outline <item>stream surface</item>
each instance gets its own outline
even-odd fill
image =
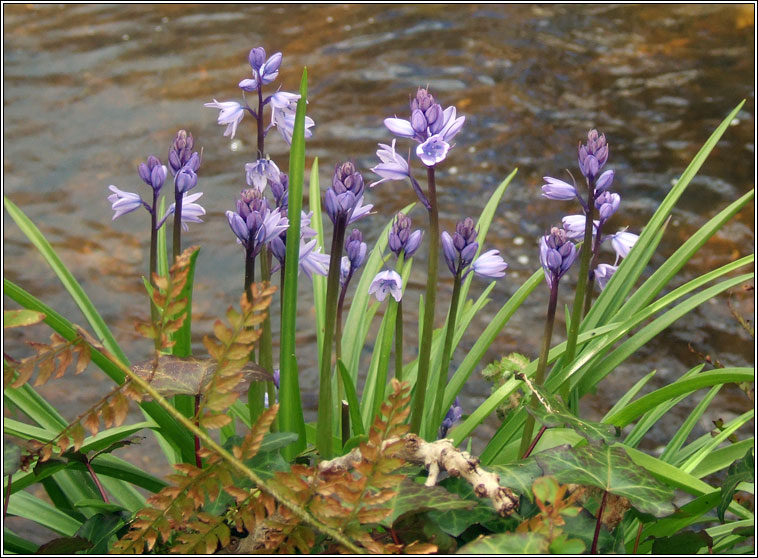
[[[200,244],[193,308],[194,353],[205,355],[202,338],[237,296],[243,283],[243,254],[224,217],[245,185],[243,164],[254,159],[255,137],[252,119],[243,119],[234,142],[223,136],[215,111],[202,106],[212,100],[242,100],[236,83],[250,75],[247,54],[256,45],[284,55],[277,83],[286,91],[297,91],[303,66],[309,69],[309,115],[317,122],[307,146],[306,177],[315,156],[320,159],[322,191],[336,164],[351,159],[371,183],[377,143],[393,139],[381,122],[388,116],[408,117],[408,97],[426,85],[443,106],[455,105],[467,119],[437,177],[442,229],[450,231],[466,215],[476,219],[493,190],[515,167],[519,169],[496,213],[484,249],[499,249],[509,264],[508,275],[492,290],[492,302],[474,319],[452,361],[456,367],[503,303],[539,267],[537,239],[565,215],[578,212],[578,205],[541,198],[542,176],[579,177],[575,147],[592,127],[606,134],[621,207],[607,227],[639,232],[683,170],[722,119],[743,99],[748,100],[677,206],[647,275],[724,206],[755,187],[754,22],[752,5],[388,5],[4,5],[4,193],[34,221],[92,299],[133,363],[147,359],[152,344],[136,334],[133,323],[149,314],[141,278],[148,270],[149,219],[142,210],[111,222],[108,185],[148,194],[135,171],[149,153],[165,159],[176,130],[188,129],[204,151],[198,190],[207,213],[204,224],[191,224],[183,245]],[[670,383],[703,360],[693,350],[729,366],[754,366],[754,342],[732,315],[726,294],[697,308],[642,348],[603,382],[597,394],[583,402],[588,416],[598,419],[643,375],[658,370],[647,390]],[[78,324],[86,323],[66,291],[5,212],[3,226],[3,274]],[[752,203],[712,238],[680,272],[676,285],[755,251],[754,209]],[[539,287],[519,310],[485,356],[482,365],[515,351],[537,358],[549,289]],[[307,421],[315,419],[318,379],[311,289],[303,282],[296,345]],[[39,390],[70,420],[109,389],[110,381],[92,366],[85,374],[51,382]],[[370,247],[393,214],[416,198],[407,183],[386,182],[366,193],[377,214],[358,223]],[[425,285],[426,243],[417,255],[405,304],[408,360],[416,349],[416,302]],[[717,416],[728,420],[753,406],[743,392],[727,385],[697,429],[700,436]],[[667,442],[699,399],[699,394],[680,405],[649,434],[642,446],[651,449]],[[464,412],[470,412],[490,393],[490,385],[475,371],[463,391]],[[453,287],[445,266],[441,265],[436,326],[442,324]],[[271,158],[286,170],[288,148],[274,129],[265,142]],[[753,293],[736,288],[730,298],[735,310],[753,321]],[[164,475],[165,462],[146,447],[136,460],[147,469]],[[5,336],[4,350],[17,357],[28,354],[17,329]],[[558,308],[571,304],[575,274],[563,286]],[[494,419],[477,430],[475,449],[498,427]],[[565,339],[564,313],[559,311],[553,343]],[[426,217],[418,208],[412,215],[416,226],[426,226]],[[475,278],[470,296],[478,296],[487,284]],[[32,338],[43,342],[50,332],[35,327]],[[612,251],[605,249],[600,261],[613,264]]]

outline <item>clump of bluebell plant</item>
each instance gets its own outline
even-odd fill
[[[371,169],[383,179],[372,184],[372,186],[387,180],[396,180],[408,178],[418,198],[427,209],[429,216],[430,241],[422,334],[419,349],[417,387],[414,391],[411,413],[411,429],[415,434],[420,432],[429,372],[433,324],[435,312],[439,253],[439,221],[436,194],[435,167],[445,160],[452,146],[450,142],[460,132],[466,117],[458,116],[454,105],[443,109],[427,89],[419,88],[410,102],[411,118],[407,120],[395,117],[384,119],[384,125],[394,134],[402,138],[411,139],[417,143],[415,153],[427,170],[427,189],[426,194],[412,174],[408,161],[395,151],[395,140],[391,146],[379,144],[381,149],[376,152],[382,162]]]

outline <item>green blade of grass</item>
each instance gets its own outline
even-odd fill
[[[81,526],[81,522],[53,506],[25,492],[19,492],[10,499],[8,507],[8,514],[25,518],[64,536],[73,536]]]
[[[321,205],[321,197],[319,177],[319,169],[318,158],[316,157],[313,162],[311,169],[309,188],[309,208],[312,212],[310,227],[316,231],[317,246],[321,248],[323,253],[325,250],[325,243]],[[326,277],[316,274],[315,273],[312,278],[312,283],[317,330],[317,354],[322,354],[323,340],[325,325]]]
[[[676,432],[660,456],[661,460],[666,462],[673,463],[673,458],[683,445],[714,398],[723,386],[722,383],[711,388],[707,394],[701,400],[689,415],[682,425]]]

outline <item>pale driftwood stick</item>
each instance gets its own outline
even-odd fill
[[[401,438],[404,444],[397,456],[410,463],[426,466],[429,473],[425,486],[435,486],[440,473],[445,470],[451,477],[460,477],[471,484],[477,496],[489,498],[500,515],[506,517],[518,506],[519,499],[509,488],[500,486],[498,475],[486,471],[480,467],[479,459],[455,447],[449,439],[444,439],[433,442],[427,442],[414,434],[410,433]],[[321,462],[318,467],[319,473],[347,469],[362,459],[360,448],[355,448],[346,455],[327,461]],[[396,438],[383,441],[383,447],[398,442]]]

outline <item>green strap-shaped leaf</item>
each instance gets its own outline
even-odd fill
[[[285,455],[291,458],[305,448],[305,425],[301,399],[295,347],[297,312],[300,230],[305,164],[305,118],[307,98],[307,68],[303,68],[291,144],[289,167],[289,205],[288,209],[289,227],[287,233],[286,252],[282,298],[282,315],[281,322],[288,325],[282,328],[280,339],[280,411],[278,416],[279,426],[281,431],[298,433],[299,437],[298,441],[283,449]]]
[[[8,198],[4,196],[4,206],[17,225],[37,249],[61,281],[63,285],[72,297],[92,328],[96,335],[107,349],[124,363],[128,365],[128,360],[94,305],[86,294],[81,286],[60,259],[52,247],[32,221]]]
[[[755,471],[754,448],[750,448],[742,459],[732,464],[727,472],[727,476],[722,485],[720,501],[717,510],[719,521],[724,522],[725,518],[725,512],[731,502],[738,485],[742,482],[754,482],[755,476]]]

